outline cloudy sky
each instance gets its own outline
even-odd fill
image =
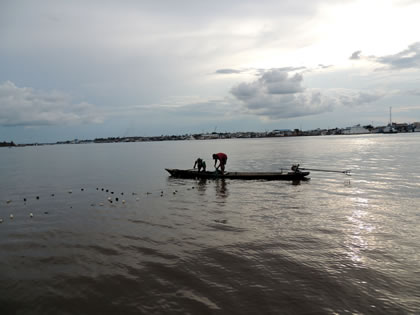
[[[114,136],[119,137],[223,131],[257,131],[294,128],[303,129],[344,127],[359,124],[386,125],[391,105],[394,122],[420,122],[420,1],[365,0],[361,1],[330,0],[188,1],[134,1],[0,0],[0,141],[14,141],[18,143],[41,142]]]

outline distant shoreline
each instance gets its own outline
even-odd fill
[[[396,124],[391,127],[387,126],[376,127],[370,126],[362,127],[359,125],[353,127],[328,129],[319,129],[304,131],[297,129],[291,130],[287,129],[275,130],[268,132],[232,132],[218,133],[216,132],[208,133],[177,135],[166,135],[146,137],[137,136],[127,137],[119,137],[97,138],[90,140],[81,140],[77,139],[64,141],[58,141],[54,143],[38,143],[16,144],[12,142],[0,142],[0,147],[15,147],[38,146],[47,145],[70,144],[108,143],[150,142],[165,141],[205,140],[230,139],[245,139],[266,138],[289,137],[312,136],[343,135],[379,134],[412,133],[420,132],[420,123],[415,123],[411,124]]]

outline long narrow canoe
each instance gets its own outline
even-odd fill
[[[222,175],[221,173],[217,172],[212,172],[208,171],[204,172],[199,172],[196,170],[168,169],[166,169],[172,177],[183,178],[202,179],[217,179],[221,178],[228,179],[255,180],[308,180],[307,176],[311,173],[309,172],[296,171],[288,172],[226,172]]]

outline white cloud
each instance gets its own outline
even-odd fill
[[[70,125],[88,123],[101,123],[103,118],[98,114],[95,106],[85,102],[73,103],[70,97],[60,92],[55,91],[49,92],[38,91],[27,87],[18,87],[10,80],[0,84],[0,126],[32,126],[55,125]]]
[[[313,115],[334,110],[341,106],[351,107],[369,103],[377,100],[386,94],[380,91],[371,91],[367,92],[348,89],[327,89],[323,90],[315,89],[307,89],[302,86],[303,75],[298,73],[291,75],[285,71],[274,69],[265,72],[257,80],[247,83],[241,83],[235,86],[231,89],[231,93],[242,103],[244,109],[247,113],[274,119],[291,118],[296,117]]]

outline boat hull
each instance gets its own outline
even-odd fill
[[[307,176],[311,173],[309,172],[300,172],[302,171],[294,172],[227,172],[222,175],[221,173],[217,172],[199,172],[195,170],[169,169],[165,169],[170,173],[171,176],[179,178],[204,179],[228,179],[251,180],[308,180]]]

